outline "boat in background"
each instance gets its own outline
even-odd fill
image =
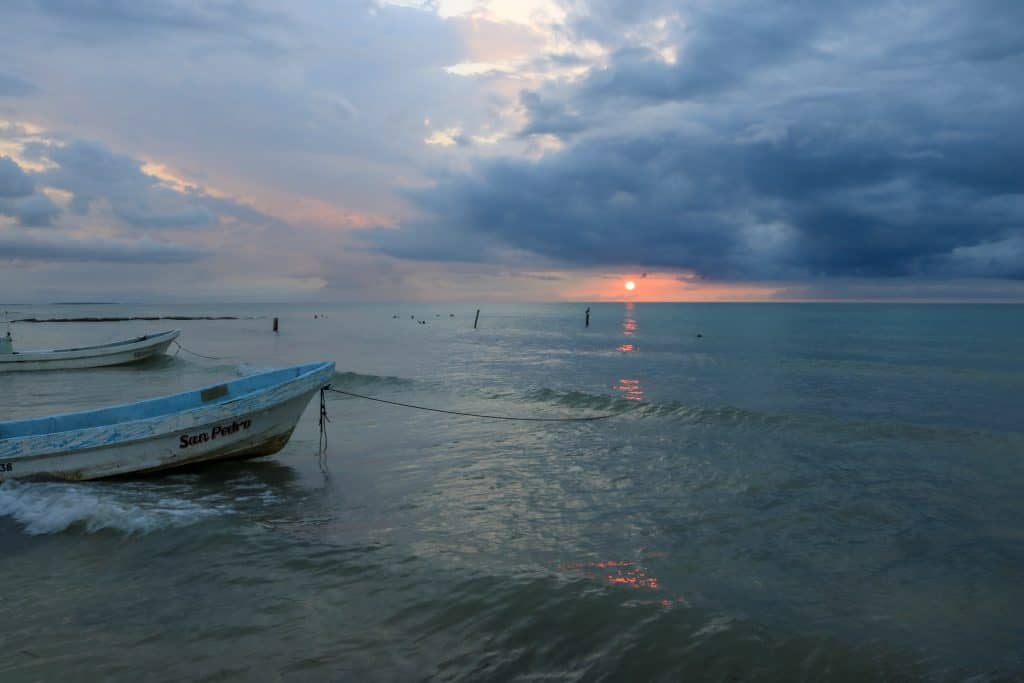
[[[334,380],[334,362],[321,362],[265,372],[183,393],[95,410],[0,423],[0,479],[46,479],[87,480],[119,475],[154,472],[209,461],[256,457],[274,454],[284,447],[313,395]]]
[[[46,370],[75,369],[117,365],[137,362],[165,352],[170,344],[180,335],[180,329],[167,331],[100,345],[65,349],[22,351],[14,351],[9,329],[5,338],[0,339],[0,372]]]

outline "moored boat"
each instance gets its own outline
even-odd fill
[[[334,362],[323,362],[273,370],[179,394],[94,410],[0,423],[0,480],[43,478],[86,480],[126,474],[151,472],[209,461],[272,455],[285,446],[312,396],[334,378]]]
[[[0,341],[0,372],[42,370],[76,369],[125,364],[141,361],[165,352],[170,344],[181,334],[179,329],[98,345],[64,349],[21,351],[14,351],[10,339],[10,333]]]

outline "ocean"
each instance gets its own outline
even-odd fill
[[[1009,305],[711,304],[592,304],[590,328],[584,328],[584,304],[484,304],[474,331],[475,304],[92,305],[4,306],[12,317],[237,316],[239,320],[13,323],[16,348],[47,348],[107,341],[180,326],[185,350],[137,366],[64,372],[0,374],[0,420],[79,410],[177,392],[264,369],[317,360],[336,361],[335,387],[349,392],[438,409],[524,417],[617,416],[587,423],[498,421],[427,412],[329,393],[326,474],[320,467],[316,400],[309,406],[286,449],[273,457],[160,476],[78,484],[8,482],[0,485],[0,680],[215,681],[540,680],[705,681],[1024,680],[1024,307]]]

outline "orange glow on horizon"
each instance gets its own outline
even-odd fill
[[[622,275],[585,275],[568,278],[558,297],[567,301],[626,301],[649,302],[772,301],[785,286],[754,283],[715,283],[704,281],[691,273],[676,272],[672,273],[649,273],[643,278],[642,289],[635,280],[627,280],[634,283],[635,290],[625,289]]]

